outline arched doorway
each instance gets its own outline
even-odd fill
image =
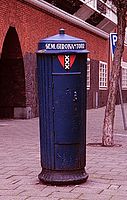
[[[0,61],[0,118],[14,118],[14,108],[19,107],[25,107],[26,102],[25,91],[25,83],[24,66],[22,53],[18,35],[15,28],[14,27],[10,27],[6,35],[3,46],[2,53]]]

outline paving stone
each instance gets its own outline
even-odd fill
[[[47,192],[47,193],[40,190],[34,189],[36,190],[31,190],[33,189],[29,190],[24,190],[21,194],[20,192],[19,196],[23,196],[36,197],[46,197],[52,194],[52,192],[51,191]]]
[[[99,189],[97,190],[101,189],[101,190],[109,188],[111,185],[110,184],[102,183],[94,181],[92,181],[88,180],[86,183],[81,185],[80,187],[83,188],[94,190],[92,189]]]
[[[72,193],[68,192],[53,192],[52,195],[49,195],[49,199],[51,196],[57,198],[55,197],[60,198],[67,198],[65,199],[71,198],[69,199],[77,198],[77,200],[80,195],[81,197],[81,193],[79,192],[80,193],[76,192],[70,192]]]
[[[51,197],[30,197],[26,200],[60,200],[62,199]],[[68,200],[67,198],[66,200]],[[65,199],[64,198],[64,200],[65,200]],[[72,200],[72,199],[71,198],[71,200]],[[74,200],[74,199],[73,198],[73,200]]]
[[[39,146],[39,128],[38,117],[30,120],[0,120],[0,196],[0,200],[126,200],[127,196],[127,150],[127,141],[126,132],[123,128],[121,121],[122,120],[120,106],[116,106],[115,128],[114,132],[115,134],[114,138],[116,144],[122,144],[122,146],[114,146],[113,148],[109,148],[98,146],[92,146],[87,145],[86,148],[86,170],[89,175],[88,181],[79,185],[64,186],[60,187],[56,186],[49,186],[39,183],[38,175],[41,170]],[[104,108],[100,108],[98,109],[92,109],[87,111],[87,126],[86,139],[87,143],[100,143],[101,141],[102,129],[104,113]],[[7,124],[6,126],[1,125],[2,124]],[[127,110],[127,104],[126,107]]]
[[[120,185],[109,185],[111,186],[107,189],[115,190],[118,190],[120,187]]]
[[[125,195],[121,196],[119,195],[115,195],[110,199],[113,200],[126,200],[126,196]]]
[[[0,196],[0,200],[27,200],[29,198],[27,197],[22,197],[16,196],[18,197],[12,196]]]
[[[86,193],[85,195],[85,193],[80,196],[79,199],[82,200],[111,200],[112,196],[113,195],[107,195],[97,194],[93,194],[91,190],[91,194],[89,193],[90,194]]]
[[[6,196],[4,197],[9,196],[16,196],[24,192],[24,190],[20,190],[16,189],[14,190],[10,189],[12,190],[6,189],[0,189],[0,196]]]
[[[125,196],[123,195],[127,196],[127,191],[120,190],[122,191],[118,190],[110,189],[106,189],[101,193],[104,195],[108,195],[106,194],[111,195],[116,195]]]

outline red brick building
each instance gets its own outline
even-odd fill
[[[109,65],[109,34],[80,20],[73,16],[57,9],[53,6],[43,1],[33,0],[1,0],[0,5],[0,77],[0,118],[29,118],[34,117],[38,115],[38,107],[37,86],[36,63],[36,55],[37,45],[40,39],[56,34],[57,34],[60,28],[64,28],[67,34],[84,39],[87,43],[87,48],[90,52],[89,56],[90,62],[90,69],[88,72],[90,76],[90,80],[88,80],[88,107],[93,108],[105,105],[106,101],[107,91],[107,83],[103,83],[103,79],[99,87],[99,64],[102,68]]]

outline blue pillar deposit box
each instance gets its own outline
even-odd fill
[[[87,57],[86,43],[84,40],[74,37],[68,35],[64,33],[64,29],[60,29],[59,34],[53,36],[45,39],[41,40],[38,45],[37,57],[38,75],[39,101],[39,107],[40,135],[41,157],[41,161],[42,171],[39,175],[39,180],[45,183],[59,185],[62,184],[74,184],[86,181],[88,177],[87,173],[85,172],[86,158],[86,101]]]

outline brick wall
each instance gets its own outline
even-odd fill
[[[2,54],[2,49],[5,37],[8,30],[10,26],[15,27],[18,35],[22,53],[24,67],[25,79],[25,92],[26,98],[25,107],[32,107],[32,117],[37,116],[37,93],[36,70],[36,57],[35,52],[37,48],[38,41],[43,38],[56,34],[57,34],[60,28],[64,28],[67,34],[85,39],[87,43],[87,48],[90,52],[90,58],[98,61],[100,60],[107,61],[108,57],[108,47],[107,40],[100,37],[84,29],[70,23],[66,22],[66,21],[52,15],[34,7],[17,0],[1,0],[0,5],[0,31],[0,46],[0,54]],[[20,106],[24,106],[24,102],[22,102]]]

